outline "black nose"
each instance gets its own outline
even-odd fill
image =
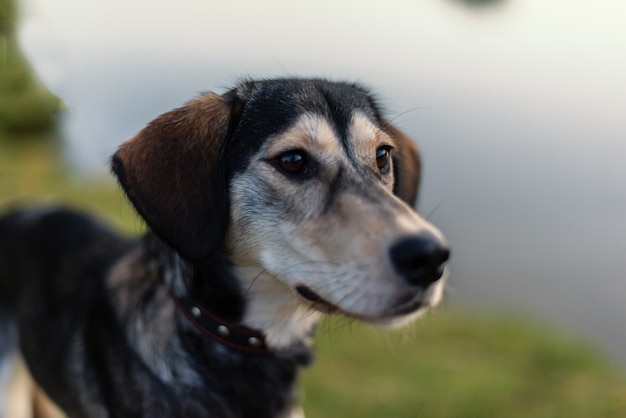
[[[403,238],[391,246],[390,251],[390,258],[393,265],[396,270],[409,284],[419,286],[426,287],[440,278],[443,273],[443,264],[448,260],[450,253],[449,248],[439,239],[428,233],[424,233]]]

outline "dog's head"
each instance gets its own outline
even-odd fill
[[[303,306],[318,311],[339,313],[372,322],[387,323],[406,318],[423,307],[433,306],[442,296],[444,266],[449,251],[440,232],[413,210],[420,178],[420,157],[412,141],[384,119],[371,95],[361,86],[317,80],[283,79],[245,82],[223,95],[207,94],[159,117],[119,149],[113,159],[113,168],[130,200],[154,232],[188,260],[199,260],[221,252],[237,266],[257,266],[264,274],[262,280],[270,280]]]

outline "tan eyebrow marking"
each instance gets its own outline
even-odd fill
[[[292,127],[271,140],[266,151],[266,156],[275,156],[285,151],[297,149],[302,149],[319,158],[325,159],[339,156],[342,152],[339,140],[335,132],[329,123],[324,117],[314,114],[303,114]]]
[[[359,159],[366,164],[370,165],[375,161],[376,149],[383,145],[394,145],[393,139],[371,122],[370,118],[359,112],[354,114],[352,124],[349,131],[350,139],[350,143]]]

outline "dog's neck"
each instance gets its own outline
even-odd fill
[[[288,350],[295,347],[310,347],[315,326],[320,318],[321,314],[304,305],[290,289],[268,273],[260,266],[241,265],[222,257],[195,263],[184,262],[174,251],[164,251],[161,246],[158,264],[166,264],[171,268],[162,270],[170,271],[162,277],[165,283],[177,297],[187,297],[191,296],[206,309],[218,317],[235,325],[241,325],[259,331],[264,335],[267,346],[271,351]]]
[[[175,302],[176,298],[191,297],[213,313],[235,325],[254,327],[270,335],[274,334],[272,323],[244,323],[248,310],[249,299],[245,289],[246,283],[233,276],[234,270],[224,262],[194,264],[184,261],[170,248],[153,235],[149,234],[115,263],[106,280],[107,289],[128,342],[144,365],[161,381],[192,398],[198,395],[197,389],[211,384],[218,393],[216,399],[221,395],[257,396],[267,400],[267,405],[260,403],[265,410],[259,411],[259,416],[271,416],[266,411],[272,410],[274,417],[278,409],[287,411],[294,400],[293,384],[296,380],[299,368],[311,364],[312,350],[298,341],[292,345],[273,344],[274,339],[265,339],[270,352],[243,350],[205,335]],[[215,381],[216,376],[222,376],[224,381]]]
[[[242,319],[243,324],[251,328],[260,330],[264,333],[268,346],[274,349],[284,349],[299,344],[310,345],[315,327],[320,318],[321,314],[304,305],[293,292],[293,291],[268,273],[261,266],[248,266],[233,264],[233,272],[242,284],[243,296],[245,300],[245,310]]]

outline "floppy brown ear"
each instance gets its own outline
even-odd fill
[[[179,108],[159,116],[134,137],[122,145],[112,158],[112,169],[123,189],[138,212],[156,234],[186,258],[193,259],[205,258],[221,248],[226,231],[229,207],[225,175],[220,158],[233,116],[234,107],[224,96],[208,93]]]
[[[396,141],[396,149],[393,155],[394,174],[395,180],[394,189],[394,193],[412,207],[416,206],[418,194],[421,172],[421,162],[420,155],[414,142],[398,129],[389,123],[386,123],[386,130]]]

